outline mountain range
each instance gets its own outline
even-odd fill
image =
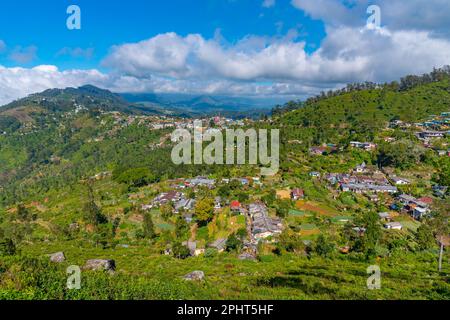
[[[270,114],[271,108],[280,100],[274,99],[263,99],[213,96],[198,96],[183,94],[154,94],[150,93],[140,94],[118,94],[90,85],[86,85],[78,88],[52,89],[33,94],[0,107],[0,115],[16,117],[18,120],[26,118],[29,113],[44,110],[54,112],[66,112],[72,110],[78,106],[90,109],[100,109],[108,111],[116,111],[133,114],[162,115],[185,117],[200,117],[220,114],[224,116],[237,118],[250,117],[258,117],[262,114]]]

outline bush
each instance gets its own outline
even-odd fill
[[[320,235],[315,244],[314,248],[314,252],[320,256],[324,257],[328,257],[334,252],[335,248],[334,244],[329,241],[325,236],[321,235]]]
[[[228,238],[228,239],[226,243],[226,249],[228,252],[235,251],[239,252],[242,247],[242,241],[234,234]]]
[[[113,178],[116,182],[121,183],[127,184],[132,187],[138,188],[157,181],[156,176],[147,168],[134,168],[123,171],[121,170],[116,170],[113,174]]]
[[[11,256],[15,254],[16,252],[16,247],[14,243],[11,239],[7,238],[9,239],[1,239],[0,242],[0,256]]]
[[[185,259],[189,257],[190,256],[190,252],[188,248],[180,243],[175,243],[172,248],[173,256],[179,259]]]

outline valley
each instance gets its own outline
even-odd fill
[[[207,108],[207,113],[186,115],[171,113],[150,112],[139,107],[144,97],[121,96],[92,86],[50,90],[27,97],[0,108],[0,299],[252,299],[371,299],[450,299],[449,231],[450,137],[450,74],[446,68],[412,82],[407,80],[383,85],[363,84],[313,98],[303,102],[291,102],[262,117],[232,116],[242,111],[227,108],[229,114]],[[223,132],[227,129],[280,129],[280,170],[273,176],[260,175],[264,163],[236,165],[174,164],[170,155],[176,143],[170,137],[175,129],[194,130],[194,120],[202,120],[205,127]],[[83,269],[83,284],[80,290],[66,289],[66,268],[73,265]],[[367,290],[367,267],[380,266],[383,284],[380,290]],[[88,262],[100,259],[100,267],[92,269]],[[223,103],[202,98],[200,103]]]

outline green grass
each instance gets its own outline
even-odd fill
[[[62,243],[58,244],[40,244],[23,248],[23,254],[30,256],[40,256],[46,261],[45,254],[62,250],[66,253],[67,261],[61,265],[45,264],[28,269],[20,258],[8,258],[0,261],[0,270],[14,270],[15,285],[22,284],[20,291],[8,281],[13,274],[0,272],[0,298],[37,299],[203,299],[383,299],[450,299],[450,287],[444,274],[450,271],[447,263],[442,275],[438,275],[436,257],[433,253],[401,254],[377,261],[382,271],[382,290],[367,290],[366,283],[368,276],[365,269],[374,262],[352,261],[345,258],[324,259],[317,257],[307,258],[290,254],[280,256],[268,255],[262,256],[259,262],[241,261],[231,254],[221,254],[214,258],[204,258],[200,257],[181,260],[166,256],[155,255],[151,250],[140,247],[120,248],[104,250],[87,246],[81,249],[78,243]],[[83,272],[82,289],[78,292],[69,292],[64,289],[66,276],[64,270],[69,265],[84,265],[85,261],[94,258],[116,259],[117,267],[116,275],[112,276],[101,273]],[[204,283],[187,283],[182,280],[183,276],[195,270],[205,271],[206,279]],[[410,281],[413,274],[415,281]]]
[[[292,209],[290,210],[289,211],[289,215],[296,216],[296,217],[300,217],[311,216],[311,214],[305,213],[307,212]]]
[[[309,231],[318,229],[317,225],[313,224],[302,224],[301,226],[301,230]]]

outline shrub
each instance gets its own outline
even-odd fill
[[[188,248],[180,243],[175,243],[172,248],[173,256],[179,259],[185,259],[189,257],[190,256],[190,252]]]

